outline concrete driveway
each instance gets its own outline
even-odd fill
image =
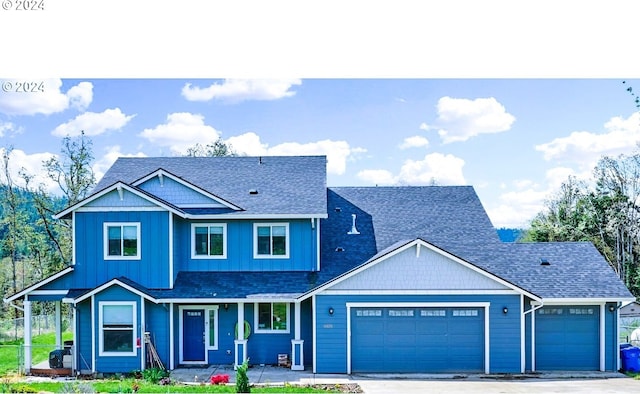
[[[571,378],[563,379],[541,378],[530,378],[518,380],[486,379],[481,378],[449,379],[399,379],[354,378],[366,394],[385,393],[445,393],[449,394],[502,393],[596,393],[640,393],[640,380],[635,380],[621,375],[621,377],[604,379],[598,378]]]

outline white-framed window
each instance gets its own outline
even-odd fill
[[[445,317],[446,315],[446,310],[444,309],[424,309],[420,311],[420,316],[423,317]]]
[[[290,333],[289,318],[289,312],[290,308],[289,303],[256,303],[254,306],[254,325],[256,333]]]
[[[136,356],[136,302],[114,301],[99,302],[99,356]]]
[[[207,310],[207,315],[205,321],[205,326],[207,329],[207,339],[206,344],[208,350],[218,350],[218,306],[204,308]]]
[[[141,258],[140,237],[140,223],[134,222],[124,222],[120,223],[104,223],[104,260],[138,260]]]
[[[193,223],[191,226],[191,257],[194,259],[222,259],[226,258],[227,248],[227,227],[226,223]]]
[[[452,316],[457,317],[459,317],[478,316],[478,310],[474,309],[454,309],[452,313]]]
[[[289,223],[254,223],[254,258],[289,258]]]
[[[382,310],[380,309],[360,309],[356,310],[356,316],[361,317],[381,317],[382,315]]]

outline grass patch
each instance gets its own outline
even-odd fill
[[[11,373],[17,373],[20,362],[19,358],[20,354],[20,347],[24,342],[23,338],[18,340],[0,343],[0,377]],[[32,365],[48,360],[49,354],[55,348],[55,333],[48,333],[32,337]],[[71,332],[63,332],[62,336],[64,341],[73,339]]]
[[[89,387],[93,388],[94,392],[105,393],[132,393],[135,386],[138,393],[235,393],[235,388],[234,384],[224,385],[213,385],[209,384],[193,385],[180,384],[164,385],[151,384],[143,380],[125,379],[121,380],[100,380],[92,381],[84,380],[61,382],[38,382],[28,383],[24,382],[0,383],[0,392],[10,392],[19,388],[28,390],[33,388],[33,392],[86,392]],[[332,387],[326,387],[302,386],[287,384],[283,386],[251,386],[251,393],[333,393],[343,392],[339,384]]]

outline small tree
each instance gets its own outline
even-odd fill
[[[250,388],[249,381],[247,373],[248,369],[248,360],[245,360],[242,365],[237,367],[236,378],[236,393],[250,393]]]

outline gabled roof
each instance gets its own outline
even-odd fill
[[[117,285],[152,302],[157,303],[156,298],[152,290],[150,290],[134,281],[131,280],[125,277],[119,277],[110,280],[95,288],[71,292],[67,297],[71,303],[78,303],[88,298],[93,295],[97,294],[112,286]]]
[[[139,186],[151,179],[157,177],[162,178],[166,177],[213,200],[221,204],[230,209],[235,210],[242,210],[242,208],[235,205],[193,184],[189,182],[184,180],[177,176],[161,168],[137,180],[132,183],[133,186]]]
[[[72,212],[100,198],[109,193],[117,190],[119,192],[125,190],[158,206],[182,217],[187,216],[184,211],[170,203],[150,194],[143,190],[119,181],[97,191],[83,200],[69,207],[53,216],[56,219],[68,217]]]
[[[8,297],[4,298],[3,302],[8,303],[14,301],[23,297],[27,294],[49,283],[70,273],[74,270],[73,266],[69,266],[39,281]]]
[[[119,158],[104,175],[94,190],[99,191],[107,186],[119,181],[130,185],[160,169],[172,174],[177,178],[237,207],[242,207],[242,211],[225,212],[226,215],[234,217],[275,217],[279,215],[284,218],[303,217],[326,217],[326,156],[278,156],[248,157],[162,157],[140,158]],[[206,212],[194,211],[193,214],[206,214]]]

